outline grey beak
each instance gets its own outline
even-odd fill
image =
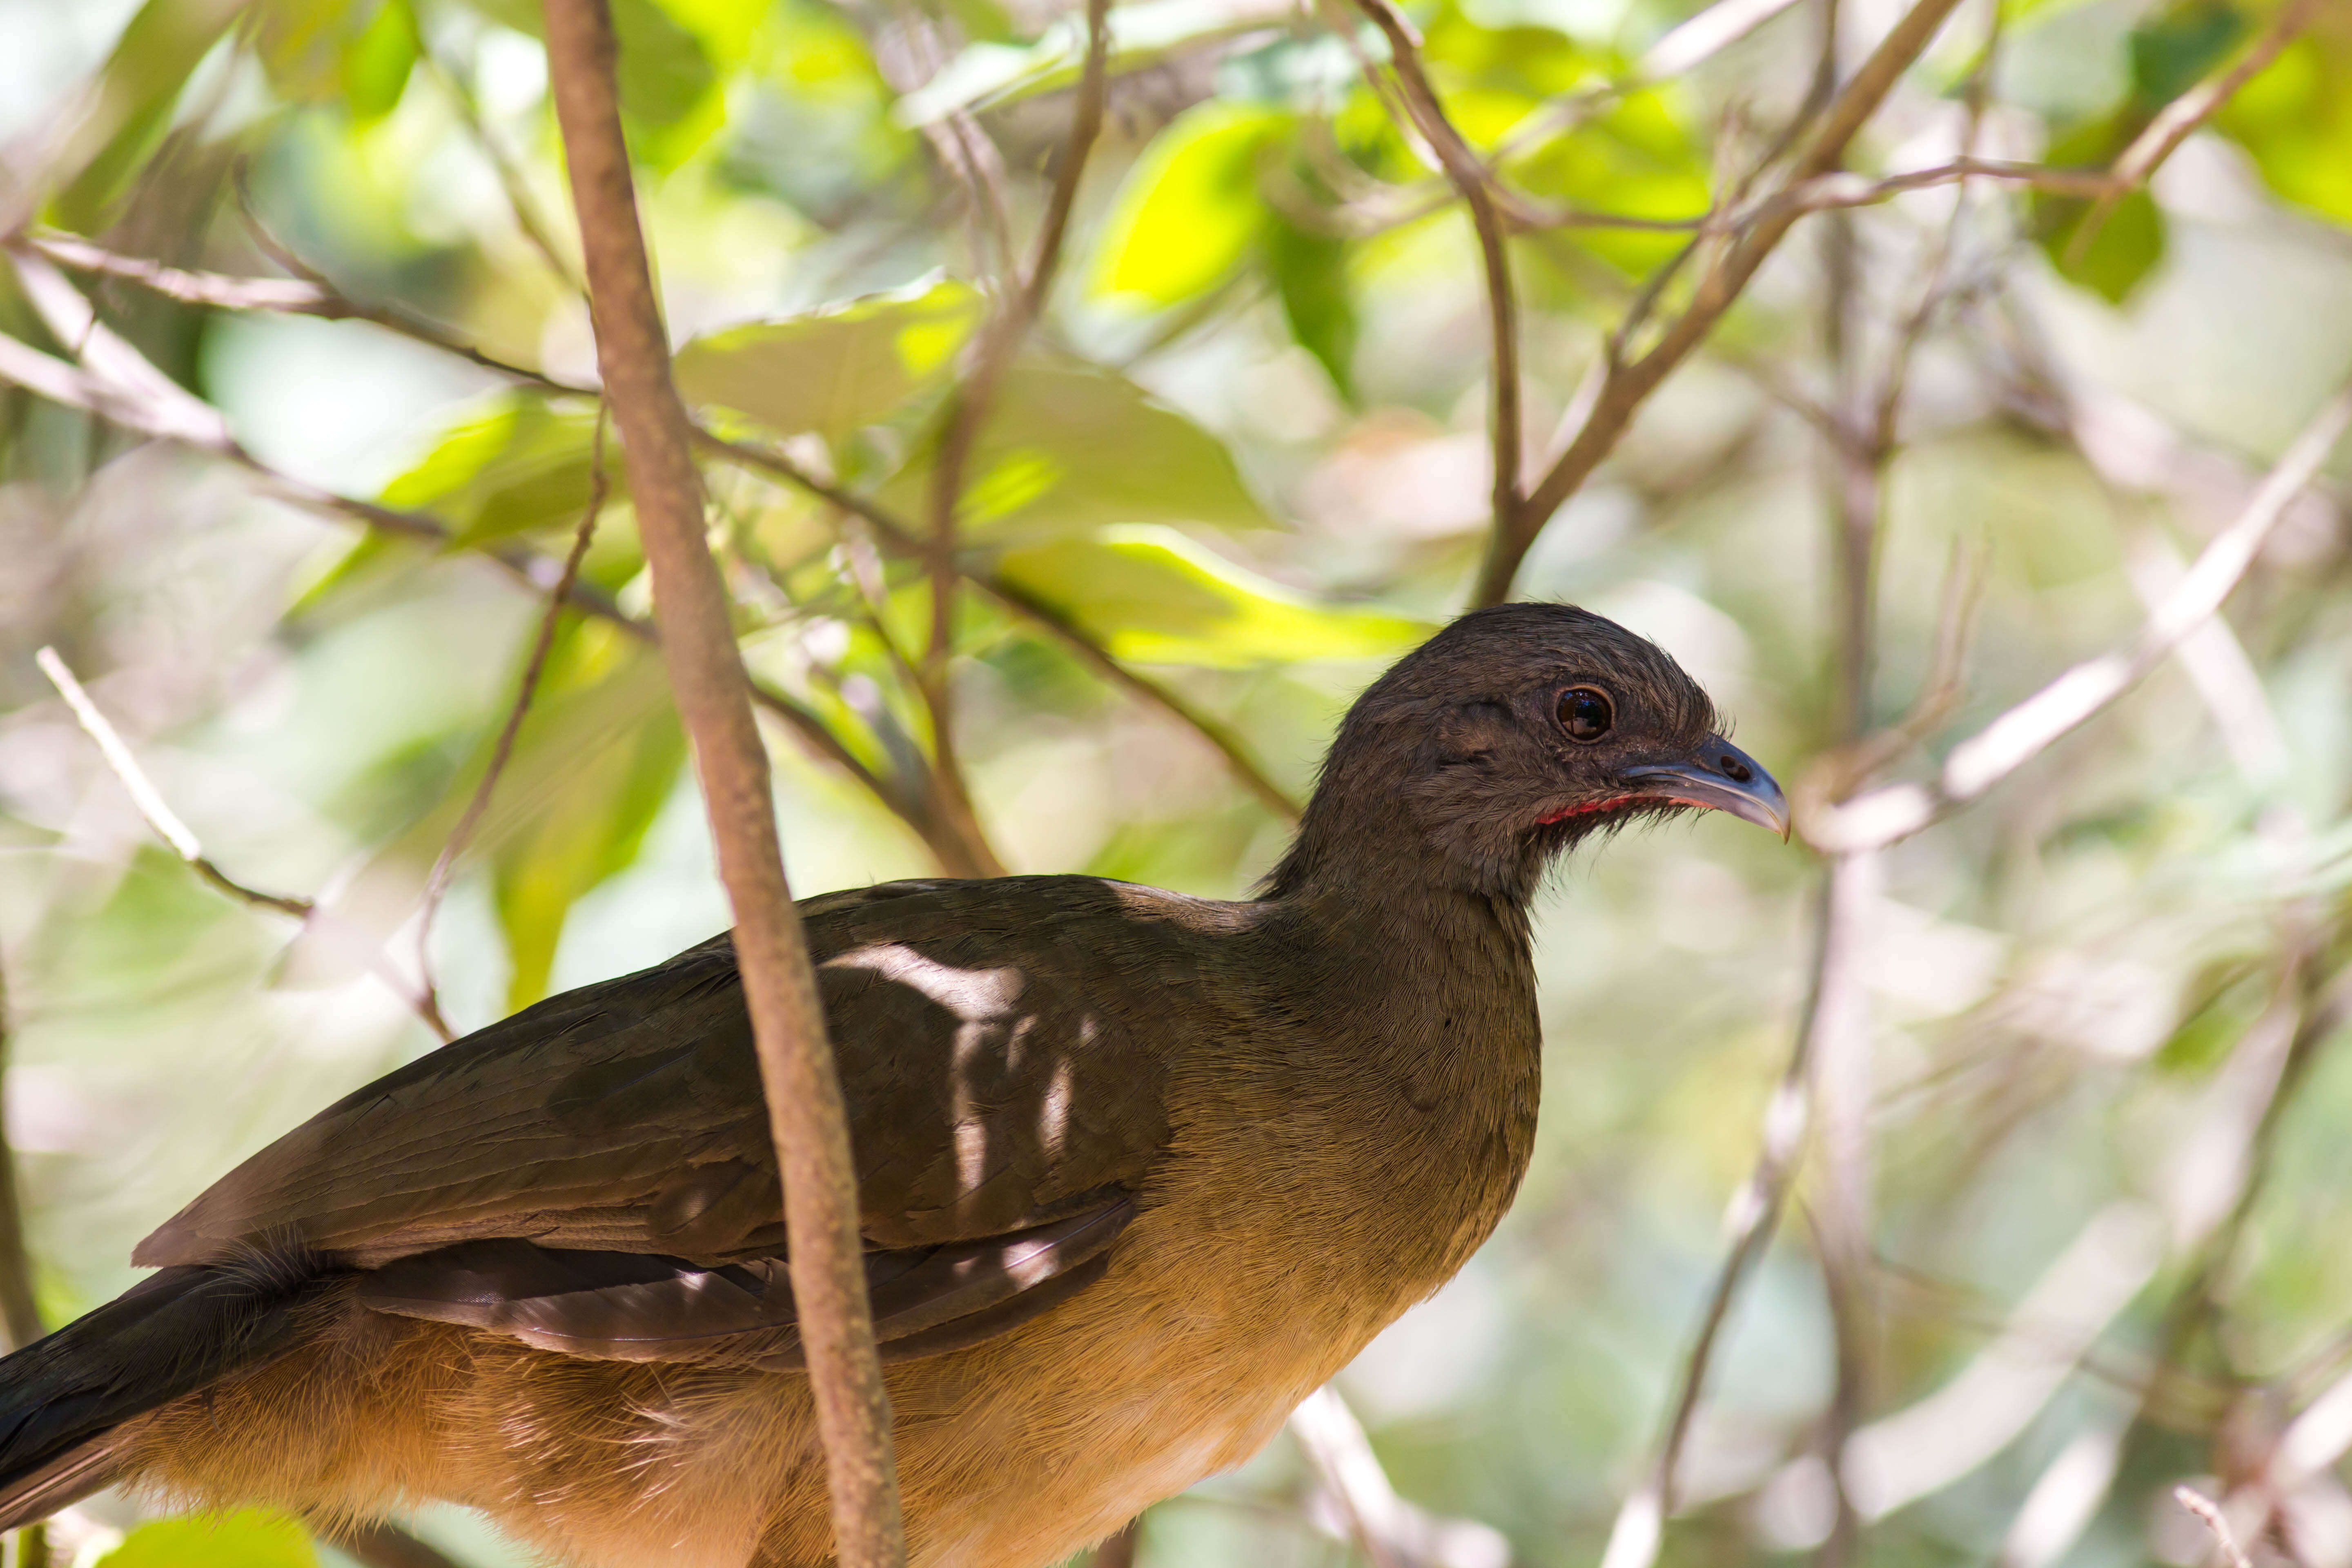
[[[1639,795],[1706,809],[1721,810],[1777,833],[1786,841],[1790,830],[1790,807],[1779,784],[1760,764],[1719,736],[1710,736],[1688,762],[1629,768],[1622,776]]]

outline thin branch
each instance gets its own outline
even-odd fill
[[[1839,851],[1889,845],[1929,826],[1950,810],[1972,802],[2133,688],[2219,610],[2247,572],[2289,505],[2309,485],[2352,421],[2352,388],[2334,396],[2295,438],[2235,521],[2216,536],[2150,614],[2131,646],[2080,663],[1955,747],[1933,784],[1904,784],[1881,788],[1844,804],[1800,814],[1800,831],[1820,848]]]
[[[232,879],[204,853],[200,840],[163,799],[112,724],[94,702],[54,647],[46,646],[36,651],[36,661],[98,748],[150,828],[207,883],[244,902],[305,921],[315,910],[313,900],[263,891]]]
[[[2068,268],[2077,267],[2123,197],[2142,185],[2188,137],[2214,116],[2246,82],[2269,65],[2319,13],[2321,0],[2292,0],[2278,12],[2266,31],[2235,61],[2168,102],[2111,164],[2105,187],[2070,240],[2064,259]]]
[[[1280,817],[1296,821],[1302,808],[1255,761],[1235,731],[1196,707],[1171,688],[1122,664],[1062,611],[986,568],[964,561],[958,568],[965,581],[1054,635],[1105,678],[1174,717],[1215,746],[1243,784]],[[697,444],[734,462],[780,477],[866,522],[897,553],[919,558],[925,546],[908,523],[869,499],[828,483],[782,453],[699,432]]]
[[[1541,529],[1610,453],[1641,405],[1710,331],[1802,213],[1791,206],[1772,206],[1723,251],[1703,275],[1688,305],[1653,348],[1637,359],[1612,365],[1583,424],[1528,497],[1510,527],[1495,530],[1474,597],[1477,605],[1498,603],[1507,595],[1517,567]],[[1959,0],[1916,0],[1828,107],[1806,148],[1795,158],[1782,188],[1790,191],[1831,172],[1857,132],[1881,104],[1905,69],[1923,52]]]
[[[12,337],[0,333],[0,381],[11,382],[62,405],[79,408],[140,434],[184,445],[236,463],[257,479],[265,491],[289,504],[446,549],[455,541],[439,519],[341,495],[272,468],[232,439],[219,413],[157,373],[122,374],[146,363],[132,347],[89,316],[79,327],[58,334],[82,343],[86,355],[98,349],[115,374],[99,374],[95,364],[75,365],[33,349]],[[789,725],[811,751],[846,772],[905,821],[951,871],[975,863],[964,837],[914,795],[875,773],[815,715],[774,689],[755,681],[752,699]],[[477,552],[535,591],[545,592],[560,578],[555,560],[525,545],[505,543]],[[55,324],[67,327],[68,299],[87,312],[89,304],[68,288],[50,289],[41,278],[47,263],[20,252],[15,258],[29,294]],[[654,627],[620,609],[607,595],[583,588],[574,590],[574,606],[647,642],[657,641]]]
[[[300,282],[188,271],[113,253],[76,237],[36,234],[26,243],[62,267],[133,282],[163,297],[199,307],[264,310],[369,322],[540,389],[563,395],[599,399],[601,393],[488,355],[435,324],[394,307],[355,302],[291,252],[277,252],[280,263],[303,274]],[[1224,757],[1241,783],[1277,815],[1295,821],[1300,806],[1265,773],[1231,728],[1198,710],[1171,688],[1120,663],[1066,616],[967,563],[961,567],[968,581],[1052,632],[1107,678],[1196,731]],[[814,715],[764,685],[755,685],[755,699],[782,719],[818,753],[845,771],[909,824],[948,867],[982,868],[989,858],[952,838],[952,828],[922,816],[906,793],[883,781],[839,743]],[[902,553],[921,556],[922,545],[908,522],[870,498],[827,481],[782,453],[724,437],[698,424],[693,439],[705,452],[772,476],[871,524]],[[436,519],[329,492],[267,468],[244,451],[198,442],[260,477],[279,499],[443,548],[453,542],[448,529]],[[93,411],[145,434],[185,440],[187,436],[152,410],[126,404],[101,408],[102,390],[76,379],[72,367],[0,338],[0,379],[16,379],[9,367],[26,355],[54,369],[31,371],[33,389],[52,399]],[[558,574],[552,559],[518,545],[479,551],[536,591],[544,591]],[[651,632],[600,594],[579,590],[574,607],[643,636]]]
[[[1068,134],[1031,263],[982,333],[965,375],[950,395],[932,477],[928,555],[931,570],[933,596],[930,642],[926,659],[927,683],[944,689],[944,668],[951,646],[958,514],[970,456],[1000,384],[1027,332],[1041,315],[1058,268],[1080,178],[1102,124],[1107,90],[1108,0],[1088,0],[1087,52]],[[936,740],[943,756],[950,746],[944,731]]]
[[[418,51],[422,63],[450,101],[499,182],[518,230],[568,290],[586,296],[586,287],[557,241],[552,228],[541,216],[529,188],[527,176],[487,123],[472,90],[461,77],[429,47]]]
[[[2252,1563],[2235,1536],[2228,1521],[2218,1505],[2189,1486],[2181,1485],[2174,1489],[2173,1497],[2185,1510],[2200,1520],[2213,1535],[2218,1548],[2228,1568],[2252,1568]]]
[[[1504,229],[1487,168],[1449,120],[1420,58],[1418,36],[1390,0],[1357,0],[1358,5],[1384,37],[1412,121],[1437,158],[1447,179],[1467,207],[1481,254],[1490,331],[1490,378],[1491,510],[1494,528],[1498,533],[1517,528],[1520,510],[1522,419],[1517,310]]]
[[[1510,1560],[1509,1543],[1495,1529],[1477,1521],[1433,1515],[1399,1495],[1384,1471],[1362,1426],[1334,1385],[1327,1384],[1310,1395],[1291,1414],[1288,1429],[1314,1472],[1323,1502],[1337,1515],[1315,1521],[1360,1548],[1374,1568],[1498,1568]]]
[[[551,592],[514,698],[480,781],[436,860],[427,879],[417,921],[416,959],[425,1006],[436,1020],[440,1015],[429,947],[432,928],[458,858],[472,838],[509,761],[521,727],[533,702],[563,614],[568,605],[607,497],[609,479],[605,457],[606,407],[600,405],[592,445],[590,496],[556,584]]]
[[[768,764],[718,568],[709,551],[689,422],[674,384],[621,124],[615,81],[618,46],[604,0],[545,0],[549,64],[590,287],[600,364],[624,443],[671,679],[697,760],[736,926],[733,942],[754,1037],[784,1198],[791,1282],[800,1315],[831,1494],[835,1554],[844,1568],[892,1568],[906,1562],[887,1401],[874,1342],[845,1112],[815,977],[782,862]]]
[[[1817,940],[1809,996],[1786,1068],[1767,1106],[1757,1164],[1730,1202],[1725,1223],[1730,1244],[1676,1379],[1675,1402],[1654,1470],[1620,1508],[1604,1555],[1601,1568],[1648,1568],[1657,1558],[1664,1521],[1674,1512],[1678,1465],[1704,1393],[1714,1355],[1738,1296],[1778,1227],[1812,1114],[1815,1079],[1824,1040],[1832,1030],[1848,1026],[1859,1010],[1864,981],[1859,952],[1876,892],[1875,857],[1866,852],[1836,858],[1822,890],[1816,914]]]

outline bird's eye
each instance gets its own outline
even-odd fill
[[[1562,693],[1558,709],[1559,721],[1570,738],[1580,742],[1594,742],[1609,731],[1613,723],[1613,709],[1610,698],[1597,688],[1578,687]]]

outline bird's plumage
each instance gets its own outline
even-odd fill
[[[896,883],[803,903],[842,1077],[916,1561],[989,1566],[1048,1562],[1113,1530],[1150,1501],[1242,1458],[1387,1321],[1458,1269],[1506,1208],[1533,1145],[1538,1043],[1526,908],[1544,864],[1578,836],[1663,804],[1624,780],[1664,761],[1738,772],[1704,696],[1663,653],[1597,618],[1559,606],[1515,606],[1458,622],[1373,687],[1343,726],[1297,844],[1258,900],[1222,903],[1082,876]],[[822,1469],[782,1257],[781,1194],[731,946],[722,936],[647,971],[552,998],[355,1091],[226,1175],[142,1243],[135,1258],[163,1271],[121,1300],[0,1364],[0,1523],[116,1477],[206,1501],[267,1501],[332,1518],[425,1496],[479,1506],[526,1538],[584,1563],[817,1564],[828,1554]],[[1555,732],[1562,683],[1606,682],[1620,731],[1604,749]]]

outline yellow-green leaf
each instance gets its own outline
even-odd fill
[[[1122,661],[1236,668],[1272,663],[1387,658],[1419,643],[1435,629],[1427,623],[1379,609],[1318,601],[1223,559],[1185,536],[1163,526],[1125,526],[1007,552],[998,563],[1001,575],[1066,616]]]
[[[782,436],[814,431],[837,442],[861,427],[887,420],[924,391],[941,383],[980,318],[982,300],[970,286],[950,279],[857,300],[831,310],[784,320],[733,327],[697,340],[679,351],[675,366],[679,389],[690,401],[726,407],[758,421]]]
[[[1003,381],[968,463],[959,521],[975,538],[1006,542],[1112,523],[1194,521],[1237,528],[1266,527],[1272,521],[1245,487],[1229,452],[1215,437],[1115,372],[1040,357],[1019,362]],[[882,498],[903,515],[919,516],[929,494],[930,464],[927,454],[886,485]]]
[[[150,1521],[131,1531],[120,1546],[98,1560],[101,1568],[317,1568],[318,1555],[303,1525],[287,1516],[257,1510],[244,1510],[225,1514],[202,1514]]]
[[[1114,203],[1096,255],[1093,288],[1100,294],[1158,310],[1195,298],[1226,280],[1246,258],[1266,218],[1258,186],[1258,163],[1266,147],[1293,123],[1288,110],[1213,100],[1181,113],[1160,132],[1130,171]]]

